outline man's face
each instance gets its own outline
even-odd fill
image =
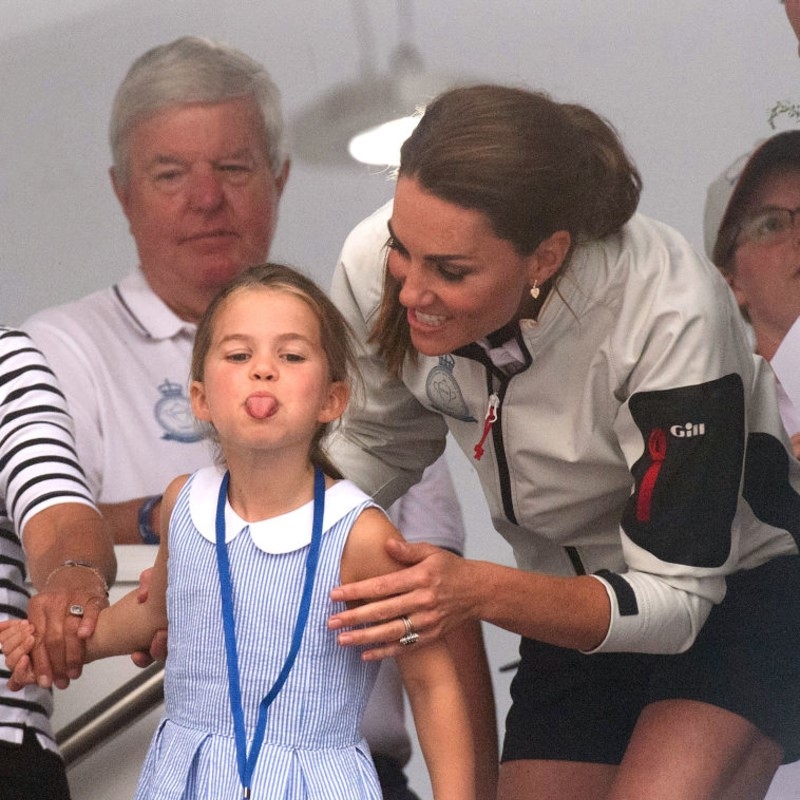
[[[267,258],[277,219],[278,203],[289,169],[275,176],[267,158],[263,129],[256,103],[248,98],[213,104],[194,104],[169,108],[143,121],[131,131],[128,141],[128,180],[112,171],[112,180],[135,240],[143,272],[154,291],[183,319],[196,321],[220,286],[244,269]]]

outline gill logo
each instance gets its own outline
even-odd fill
[[[705,434],[705,423],[696,423],[688,422],[682,425],[677,424],[670,427],[669,431],[671,435],[677,438],[688,438],[696,436],[701,436]]]

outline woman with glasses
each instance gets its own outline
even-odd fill
[[[743,315],[751,324],[757,352],[772,364],[779,378],[788,384],[800,371],[800,227],[797,217],[800,210],[800,130],[791,130],[774,136],[761,144],[749,155],[738,160],[710,187],[706,209],[706,243],[709,254],[730,285]],[[778,387],[781,415],[794,447],[795,455],[800,456],[800,408],[797,397],[792,399],[780,381]]]
[[[498,789],[500,800],[643,800],[752,800],[763,797],[780,761],[800,760],[800,465],[791,458],[768,366],[752,356],[737,306],[716,269],[671,228],[637,213],[640,178],[612,127],[589,109],[515,87],[479,86],[450,90],[432,102],[402,149],[394,201],[360,224],[344,244],[332,294],[359,337],[367,400],[349,418],[333,455],[342,471],[385,504],[399,495],[441,451],[449,431],[475,467],[496,529],[513,547],[517,567],[459,558],[423,543],[390,548],[408,568],[378,580],[340,586],[332,595],[354,606],[328,620],[343,646],[364,646],[366,659],[395,655],[407,648],[406,620],[419,647],[478,618],[521,635],[521,663],[512,685]]]

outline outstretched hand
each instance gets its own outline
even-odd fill
[[[338,587],[331,591],[332,601],[342,601],[354,606],[329,618],[328,627],[339,632],[337,639],[341,646],[366,646],[362,657],[368,661],[397,656],[407,648],[399,642],[407,629],[401,617],[408,618],[421,643],[430,643],[474,616],[471,603],[469,578],[470,562],[433,545],[389,539],[385,547],[392,558],[408,567],[399,571]]]

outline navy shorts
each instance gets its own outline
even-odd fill
[[[641,710],[652,702],[669,699],[688,699],[708,703],[732,711],[748,720],[784,748],[784,764],[800,759],[800,556],[776,558],[759,567],[729,575],[726,598],[714,607],[693,646],[679,655],[652,655],[621,653],[601,653],[589,655],[523,638],[520,645],[521,663],[511,686],[512,705],[507,718],[502,761],[525,759],[567,760],[619,765]]]
[[[0,742],[0,799],[8,800],[71,800],[64,762],[57,754],[41,747],[33,731],[26,727],[22,744]]]

